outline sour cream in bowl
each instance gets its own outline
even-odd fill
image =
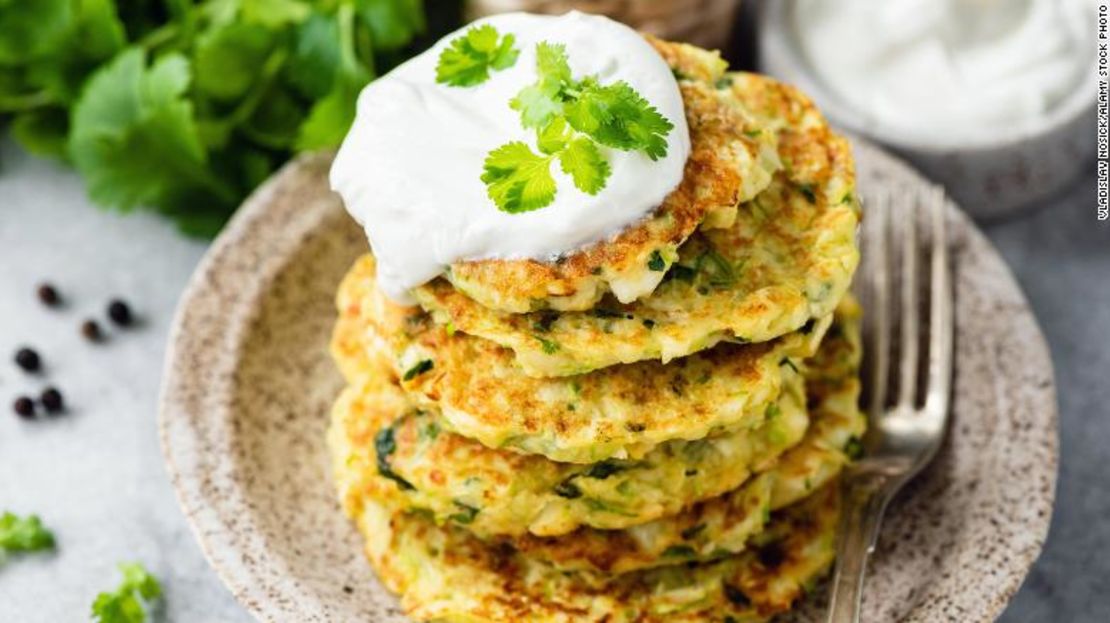
[[[866,0],[794,0],[768,4],[763,15],[760,48],[764,69],[808,90],[834,123],[892,146],[949,189],[974,216],[996,218],[1048,197],[1072,181],[1094,155],[1095,39],[1093,5],[1085,0],[889,0],[879,3]]]

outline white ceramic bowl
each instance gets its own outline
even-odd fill
[[[958,147],[919,140],[890,129],[871,124],[824,87],[801,52],[793,22],[794,0],[762,2],[759,20],[759,52],[762,71],[801,88],[814,99],[833,124],[843,129],[870,137],[888,146],[915,164],[925,174],[943,185],[968,213],[979,219],[994,220],[1028,207],[1034,207],[1066,187],[1088,168],[1095,155],[1095,94],[1094,81],[1086,81],[1038,124],[1018,128],[1010,135],[972,138]],[[1093,76],[1095,59],[1092,53],[1092,66],[1085,76]]]

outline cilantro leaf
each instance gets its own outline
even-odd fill
[[[538,81],[522,89],[510,102],[510,107],[521,113],[522,125],[526,128],[542,128],[548,126],[554,118],[561,115],[563,109],[562,92],[571,85],[571,75],[564,45],[541,42],[536,45]]]
[[[585,137],[577,137],[569,142],[559,154],[561,170],[571,176],[578,189],[591,195],[596,195],[606,184],[611,172],[609,164],[593,141]]]
[[[338,22],[333,16],[315,12],[297,28],[293,54],[286,68],[286,73],[290,83],[306,97],[314,99],[323,98],[331,89],[342,55]]]
[[[537,133],[537,140],[540,151],[548,155],[556,154],[564,149],[573,135],[571,129],[562,117],[555,117],[542,130]]]
[[[69,0],[0,0],[0,65],[16,65],[41,55],[53,45],[66,29],[71,18],[73,3]]]
[[[208,155],[199,139],[193,104],[184,96],[191,76],[189,62],[184,56],[174,53],[165,55],[148,68],[143,49],[133,48],[119,55],[91,78],[73,113],[69,153],[77,168],[84,176],[93,200],[106,206],[128,211],[142,204],[164,210],[180,209],[192,201],[212,202],[225,206],[234,205],[239,196],[235,188],[208,167]]]
[[[368,28],[373,46],[376,50],[391,51],[403,48],[416,36],[423,33],[427,28],[421,0],[357,0],[356,5],[359,18]]]
[[[565,45],[540,41],[536,46],[537,81],[521,89],[510,102],[510,107],[520,113],[522,127],[537,130],[538,149],[549,158],[558,158],[561,170],[570,176],[579,190],[594,196],[605,187],[611,174],[611,167],[598,145],[626,151],[642,151],[654,161],[666,155],[668,146],[665,137],[675,126],[625,81],[602,86],[595,77],[573,78]],[[502,146],[499,151],[518,145],[511,153],[517,167],[491,173],[491,160],[487,158],[486,171],[482,178],[488,185],[490,195],[501,210],[512,212],[525,211],[516,200],[522,191],[521,179],[534,177],[540,189],[550,176],[546,160],[520,143]],[[554,200],[554,187],[548,194],[537,195],[546,201],[537,207],[548,205]]]
[[[258,79],[259,72],[275,43],[272,31],[258,25],[239,22],[233,22],[221,27],[207,31],[197,41],[194,60],[195,72],[194,87],[200,92],[217,100],[228,101],[241,99]]]
[[[68,129],[68,120],[61,110],[50,108],[22,113],[14,117],[10,126],[12,135],[23,147],[33,154],[59,158],[64,158],[66,151],[66,137]]]
[[[99,593],[92,605],[93,620],[99,623],[142,623],[147,620],[150,602],[161,596],[162,590],[158,580],[137,563],[120,563],[118,567],[124,578],[115,590]]]
[[[536,48],[537,56],[537,68],[541,82],[560,85],[569,85],[572,80],[571,72],[565,44],[553,44],[545,41],[538,43]]]
[[[0,551],[15,552],[29,552],[53,548],[55,542],[54,535],[42,523],[38,516],[32,515],[22,518],[10,512],[5,512],[0,517]]]
[[[499,33],[492,25],[486,24],[470,28],[466,33],[453,40],[440,54],[436,70],[436,81],[443,84],[466,87],[480,84],[489,79],[491,70],[502,70],[512,66],[519,56],[519,50],[515,47],[515,36],[510,33],[499,38]]]
[[[627,83],[622,81],[609,85],[601,85],[591,78],[582,82],[581,96],[566,105],[567,121],[578,131],[588,135],[603,145],[623,150],[642,150],[654,161],[667,154],[666,135],[675,127]]]
[[[535,210],[551,204],[554,200],[556,192],[556,183],[550,172],[551,156],[536,155],[524,142],[510,142],[491,152],[487,157],[484,164],[484,172],[480,179],[486,183],[488,195],[495,203],[500,210],[510,213],[517,213]]]
[[[339,65],[331,91],[313,106],[300,130],[296,144],[297,150],[308,150],[338,146],[354,121],[358,93],[373,77],[369,69],[362,64],[356,55],[354,36],[354,15],[350,6],[340,6],[337,16],[340,47]]]

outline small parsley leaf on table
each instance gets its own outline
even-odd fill
[[[92,606],[93,620],[98,623],[142,623],[147,620],[150,603],[162,595],[162,590],[158,580],[138,563],[120,563],[118,567],[123,576],[123,580],[115,590],[99,593]]]
[[[55,543],[54,535],[42,523],[38,516],[32,515],[22,518],[9,511],[0,516],[0,550],[7,552],[29,552],[43,550],[52,548]]]
[[[486,24],[469,29],[465,34],[451,41],[448,47],[440,53],[436,70],[436,82],[448,85],[466,87],[477,85],[489,80],[491,70],[502,70],[512,66],[519,56],[519,50],[515,47],[515,36],[511,33],[501,36],[493,26]]]
[[[550,163],[553,157],[535,154],[524,142],[510,142],[496,149],[487,156],[481,180],[487,184],[488,195],[503,212],[514,213],[532,211],[549,205],[554,199],[556,192],[556,183],[550,172]]]

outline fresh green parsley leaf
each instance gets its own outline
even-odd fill
[[[569,140],[573,137],[573,132],[563,117],[555,117],[539,132],[537,138],[538,146],[541,152],[548,155],[557,154],[566,148]]]
[[[138,563],[120,563],[118,567],[123,576],[123,580],[115,590],[99,593],[92,606],[93,620],[99,623],[142,623],[147,620],[151,602],[161,596],[162,590],[158,580]]]
[[[651,160],[657,160],[667,154],[666,135],[674,128],[673,124],[668,120],[628,84],[623,81],[604,86],[600,85],[591,77],[581,82],[581,95],[565,107],[566,118],[573,128],[589,136],[601,144],[618,149],[643,151]]]
[[[515,36],[510,33],[500,36],[497,30],[489,24],[470,28],[466,33],[453,40],[440,54],[436,70],[436,81],[443,84],[465,87],[478,85],[489,79],[491,70],[502,70],[512,66],[519,56],[519,50],[515,47]]]
[[[12,135],[20,144],[30,152],[37,155],[59,158],[64,158],[66,151],[66,141],[68,129],[68,119],[62,110],[51,108],[21,113],[13,118],[10,127]]]
[[[176,53],[166,54],[148,68],[145,52],[137,47],[121,54],[91,78],[73,113],[69,152],[72,161],[85,178],[91,198],[103,205],[127,211],[143,204],[168,211],[182,208],[192,202],[209,202],[224,206],[234,205],[239,196],[235,187],[209,167],[208,154],[199,139],[194,107],[185,95],[190,79],[190,63],[184,56]]]
[[[561,86],[570,85],[572,81],[572,76],[565,45],[546,42],[540,42],[537,46],[537,68],[541,84],[556,85]]]
[[[64,33],[71,17],[74,3],[69,0],[0,0],[0,65],[15,65],[40,56]]]
[[[650,256],[647,265],[650,270],[656,272],[662,272],[667,269],[666,262],[659,250],[654,250]]]
[[[563,115],[563,92],[573,87],[565,45],[541,42],[536,45],[537,58],[536,67],[539,78],[537,82],[522,89],[510,103],[512,109],[520,112],[522,124],[525,128],[544,128]]]
[[[0,551],[11,552],[28,552],[49,549],[54,546],[55,540],[52,532],[45,527],[38,516],[32,515],[22,518],[10,512],[5,512],[0,517]]]
[[[334,16],[314,11],[296,30],[293,51],[286,68],[286,75],[290,83],[304,96],[313,100],[325,97],[334,83],[343,52],[338,23]]]
[[[356,55],[354,12],[350,5],[341,5],[335,17],[338,27],[340,46],[338,67],[330,92],[314,104],[300,129],[296,144],[297,149],[302,151],[336,147],[342,140],[354,121],[358,93],[372,79],[373,74]]]
[[[275,44],[274,33],[262,26],[240,22],[232,22],[222,27],[209,30],[199,37],[196,45],[194,63],[195,73],[194,88],[216,100],[225,101],[238,100],[245,95],[259,77],[259,71]]]
[[[666,135],[674,128],[672,124],[625,82],[602,86],[594,76],[577,80],[573,78],[565,45],[540,41],[536,47],[537,82],[523,88],[510,102],[510,107],[520,113],[522,127],[537,130],[537,143],[541,154],[558,157],[562,171],[571,177],[576,187],[587,194],[595,195],[606,186],[612,170],[598,144],[625,151],[640,150],[654,161],[667,154]],[[555,189],[546,158],[535,154],[522,143],[511,143],[490,154],[483,179],[487,184],[490,196],[502,211],[517,212],[544,207],[554,201]],[[544,193],[535,195],[538,201],[525,208],[516,200],[522,189],[522,179],[534,179]],[[490,175],[490,162],[499,151],[502,158],[509,145],[513,145],[512,154],[515,166],[498,175]],[[530,175],[512,177],[514,183],[494,188],[493,182],[509,179],[512,173],[527,168]]]
[[[535,154],[524,142],[511,142],[500,147],[489,154],[484,162],[484,171],[481,179],[487,186],[488,195],[495,203],[500,210],[510,213],[526,212],[544,207],[553,202],[556,194],[556,185],[550,171],[550,164],[553,157]]]
[[[610,165],[593,141],[584,137],[578,137],[565,144],[565,148],[559,152],[560,165],[563,172],[570,175],[578,189],[590,195],[595,195],[604,188],[611,173]]]
[[[409,44],[415,37],[424,33],[427,27],[423,9],[423,0],[364,0],[356,3],[359,20],[367,26],[374,49],[385,52],[400,50]]]

